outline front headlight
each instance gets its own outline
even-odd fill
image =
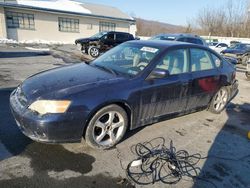
[[[64,100],[59,100],[61,101],[53,100],[39,100],[34,102],[33,102],[28,108],[33,111],[35,111],[42,115],[49,113],[62,113],[66,112],[71,102],[72,101]]]

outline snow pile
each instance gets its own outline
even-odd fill
[[[10,43],[18,43],[18,42],[12,39],[0,38],[0,43],[5,43],[3,44]]]
[[[29,47],[25,47],[26,49],[34,51],[50,51],[50,49],[48,48],[37,48]]]
[[[67,0],[15,0],[17,1],[12,3],[16,3],[20,5],[32,6],[33,7],[43,8],[57,10],[75,12],[89,14],[91,14],[91,11],[83,7],[83,3]]]
[[[27,40],[19,41],[19,42],[15,40],[12,39],[0,38],[0,45],[1,43],[4,44],[47,44],[51,45],[58,44],[56,45],[68,44],[72,44],[74,43],[70,43],[58,41],[54,41],[40,40],[39,39],[35,40]]]
[[[24,40],[19,42],[19,43],[30,44],[59,44],[57,45],[64,44],[70,44],[66,42],[56,41],[50,41],[38,39],[34,39],[36,40]]]

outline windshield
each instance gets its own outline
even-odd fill
[[[106,70],[112,73],[117,73],[115,74],[133,77],[137,75],[141,72],[149,65],[152,60],[160,51],[160,49],[153,47],[148,46],[146,45],[124,44],[123,44],[113,48],[92,62],[90,65],[98,67]]]
[[[250,44],[236,44],[235,46],[231,47],[231,49],[235,49],[244,50],[250,50]]]
[[[100,38],[104,35],[108,33],[106,32],[100,32],[90,37],[91,38]]]
[[[167,40],[171,41],[175,40],[175,37],[174,36],[162,35],[159,35],[155,36],[149,39],[152,40]]]

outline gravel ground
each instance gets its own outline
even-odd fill
[[[137,157],[129,150],[133,145],[139,142],[144,142],[159,137],[165,138],[167,145],[172,139],[177,150],[184,149],[191,154],[199,152],[202,156],[210,155],[227,158],[232,158],[239,159],[244,156],[250,155],[250,141],[247,137],[247,132],[250,131],[250,94],[249,96],[250,86],[244,75],[244,68],[240,67],[237,72],[237,77],[239,84],[240,91],[236,98],[230,103],[225,111],[218,115],[211,114],[207,111],[203,111],[166,121],[161,122],[132,131],[128,132],[126,138],[113,149],[102,151],[97,151],[90,148],[84,143],[53,145],[43,144],[32,141],[21,133],[17,127],[9,109],[9,95],[13,88],[29,76],[35,73],[60,66],[66,66],[73,63],[80,63],[84,58],[74,45],[50,46],[46,45],[38,47],[50,48],[50,52],[44,52],[27,50],[24,45],[0,45],[0,165],[0,188],[19,187],[106,187],[143,187],[134,184],[127,180],[125,172],[123,169],[132,160]],[[202,169],[198,179],[195,180],[185,177],[179,182],[168,187],[233,187],[250,187],[250,156],[237,161],[225,160],[217,158],[209,158],[201,161],[196,165]],[[166,187],[164,183],[158,182],[144,187]],[[35,48],[39,45],[30,45]]]

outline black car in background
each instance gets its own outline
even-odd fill
[[[122,44],[108,51],[89,64],[81,63],[45,71],[30,77],[14,90],[10,97],[10,107],[16,121],[22,132],[33,140],[52,143],[63,142],[80,142],[83,137],[90,146],[101,149],[110,148],[119,142],[127,131],[168,118],[171,118],[192,112],[208,108],[212,113],[220,113],[231,99],[237,94],[238,84],[235,78],[236,72],[234,67],[209,48],[198,45],[172,41],[152,41],[130,41]]]
[[[101,32],[94,35],[88,38],[86,38],[76,39],[75,42],[76,45],[79,44],[81,45],[81,50],[85,53],[90,55],[95,58],[99,56],[100,54],[101,53],[106,51],[117,45],[127,41],[133,40],[135,39],[133,35],[125,32],[119,32],[111,31],[109,32]]]
[[[246,65],[248,60],[250,56],[250,44],[243,43],[239,43],[234,46],[226,49],[226,50],[221,51],[221,55],[223,55],[223,56],[232,58],[236,59],[238,63],[240,63],[244,65]]]
[[[207,46],[208,46],[205,40],[200,37],[201,36],[190,34],[158,34],[160,35],[153,36],[153,37],[149,39],[152,40],[160,40],[175,41],[186,42],[200,45]]]

